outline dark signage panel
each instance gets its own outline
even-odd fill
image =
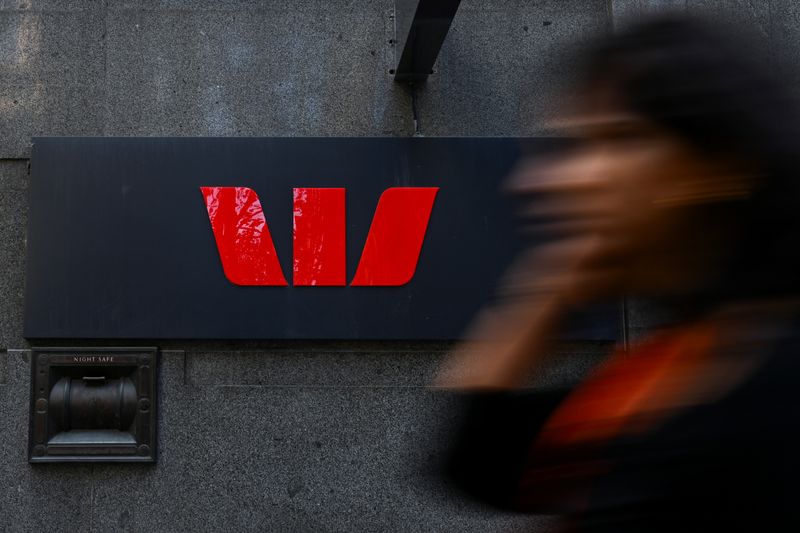
[[[491,297],[497,279],[520,246],[509,204],[498,189],[524,151],[551,151],[560,141],[551,139],[463,138],[37,138],[34,142],[31,171],[25,318],[26,338],[367,339],[457,339],[479,307]]]

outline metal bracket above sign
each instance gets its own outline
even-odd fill
[[[399,59],[394,71],[396,82],[424,82],[431,72],[460,4],[461,0],[399,0],[395,3],[396,13]]]
[[[157,347],[141,348],[35,348],[31,350],[31,373],[29,459],[31,463],[52,462],[155,462],[156,454],[157,376],[158,354]]]

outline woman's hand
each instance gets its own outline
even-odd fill
[[[616,231],[622,226],[616,222],[629,206],[627,189],[609,180],[609,159],[605,150],[571,152],[567,157],[523,163],[509,179],[507,189],[518,197],[521,209],[518,215],[522,226],[545,232],[557,241],[536,247],[524,254],[510,268],[499,290],[499,302],[481,312],[470,331],[467,341],[458,346],[439,372],[435,384],[442,387],[480,389],[506,389],[521,386],[557,331],[565,314],[571,309],[614,294],[620,294],[626,283],[625,268],[626,232]]]
[[[457,347],[439,371],[434,384],[439,387],[463,389],[509,389],[522,386],[560,325],[563,317],[572,307],[592,301],[605,293],[611,285],[608,273],[593,260],[601,243],[595,237],[581,237],[561,241],[532,250],[522,256],[509,270],[499,291],[500,302],[482,311],[472,326],[468,339]]]

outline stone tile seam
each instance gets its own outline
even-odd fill
[[[8,352],[7,348],[0,350],[0,386],[7,386],[8,363],[7,365]]]
[[[243,7],[239,6],[227,8],[216,7],[212,8],[170,8],[139,6],[133,7],[98,5],[94,7],[66,8],[0,8],[0,13],[20,15],[58,15],[70,13],[78,14],[83,13],[93,13],[98,14],[104,12],[119,14],[132,13],[161,14],[174,14],[181,15],[202,13],[203,14],[223,14],[227,13],[240,14],[252,14],[257,13],[261,14],[272,13],[297,14],[305,14],[317,13],[313,10],[299,10],[291,8],[269,7]],[[357,16],[360,13],[354,12]]]
[[[309,384],[285,385],[230,384],[222,384],[214,385],[201,384],[192,386],[195,388],[206,389],[327,389],[423,389],[432,391],[447,392],[449,389],[442,387],[419,385],[313,385]]]
[[[441,388],[427,385],[405,385],[401,384],[391,385],[342,385],[336,384],[332,385],[318,384],[262,384],[232,383],[215,383],[211,380],[196,381],[192,379],[191,372],[186,365],[188,357],[183,357],[184,361],[180,372],[183,386],[198,389],[217,389],[221,388],[236,389],[424,389],[437,390]],[[0,362],[4,371],[0,373],[0,386],[7,386],[7,358],[10,351],[17,354],[30,353],[31,349],[12,349],[2,351],[3,356]],[[181,350],[165,351],[161,352],[177,356],[184,355]]]
[[[157,347],[162,354],[178,354],[185,353],[189,355],[236,353],[258,354],[289,353],[293,354],[308,353],[389,353],[395,354],[410,353],[428,353],[440,351],[445,352],[450,350],[445,348],[413,349],[374,349],[370,348],[358,349],[339,349],[317,348],[304,349],[300,348],[283,348],[277,349],[265,348],[261,349],[255,348],[228,348],[218,349],[210,348],[197,350],[161,347],[158,343],[151,340],[145,339],[141,342],[137,341],[135,344],[128,342],[121,343],[112,341],[102,344],[80,345],[69,345],[70,342],[82,342],[87,339],[61,339],[56,342],[21,348],[9,348],[3,349],[15,352],[24,351],[29,351],[33,349],[45,349],[66,347],[73,349],[103,348],[108,349],[123,347]]]
[[[250,356],[269,356],[273,355],[282,356],[330,355],[396,355],[445,354],[450,353],[450,349],[392,350],[388,349],[380,350],[367,349],[359,350],[338,350],[318,349],[314,350],[288,349],[273,350],[267,349],[262,350],[254,349],[241,350],[231,349],[225,349],[223,350],[199,350],[196,352],[186,352],[187,356],[192,357],[201,357],[211,355],[215,355],[223,357],[229,354],[234,354]]]

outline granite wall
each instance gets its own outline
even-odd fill
[[[619,28],[642,13],[665,7],[704,11],[750,23],[761,36],[766,56],[800,39],[800,8],[789,1],[746,1],[464,0],[428,84],[412,89],[394,83],[388,72],[395,62],[394,0],[238,0],[0,0],[0,531],[469,531],[544,530],[548,519],[499,513],[460,499],[430,472],[439,459],[453,415],[448,397],[427,388],[431,375],[449,347],[446,343],[312,342],[156,342],[162,349],[158,465],[28,465],[26,458],[30,345],[22,336],[28,165],[33,135],[154,136],[411,136],[517,136],[547,134],[546,117],[565,102],[558,90],[573,74],[570,52],[578,41]],[[540,376],[543,386],[567,380],[589,367],[607,347],[591,343],[575,343],[558,348],[565,364]],[[649,313],[633,304],[625,320],[633,335],[647,326]],[[90,344],[70,339],[61,345]]]

